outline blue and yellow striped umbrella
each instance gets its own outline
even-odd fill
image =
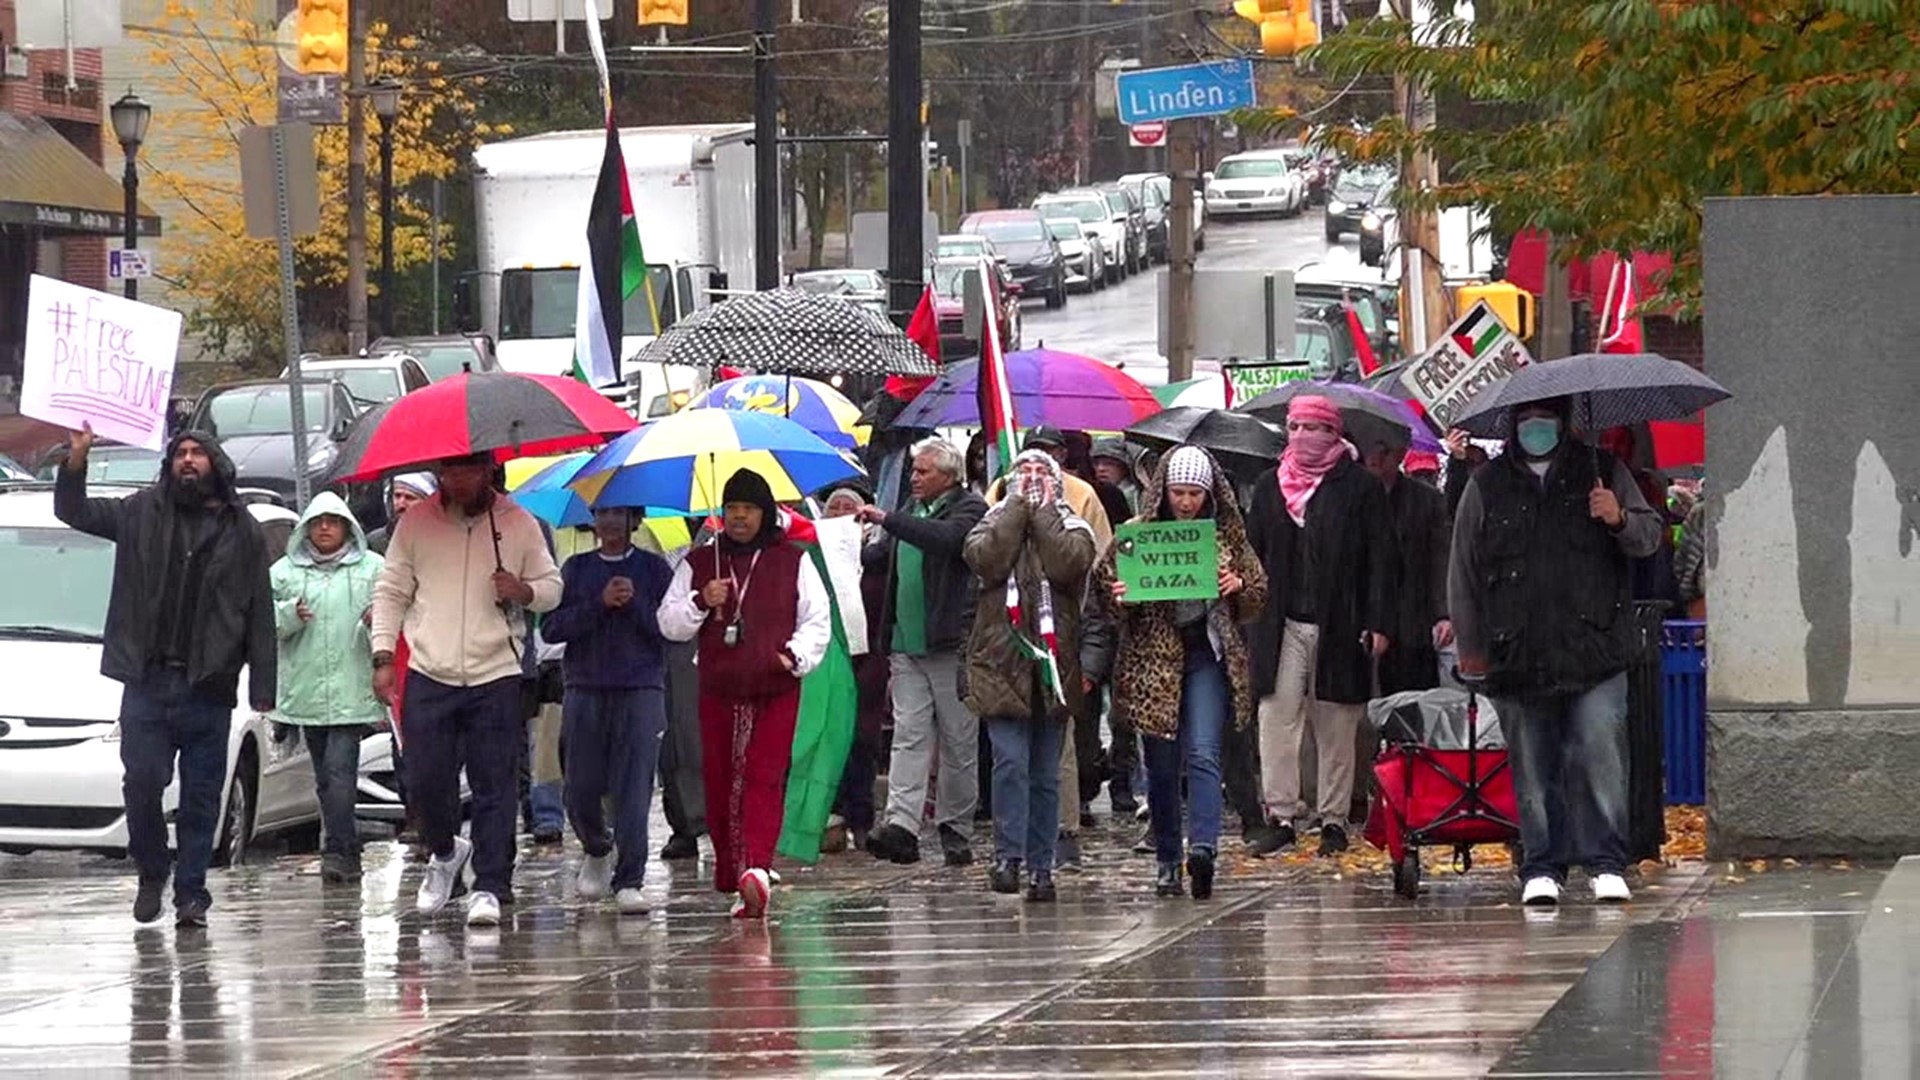
[[[719,382],[687,407],[692,409],[709,408],[765,413],[790,419],[836,448],[853,449],[867,444],[871,428],[859,423],[860,408],[830,385],[816,380],[780,375],[751,375]]]
[[[656,508],[694,515],[719,512],[726,481],[740,469],[752,469],[767,480],[778,502],[795,502],[826,486],[865,474],[852,459],[794,421],[774,415],[709,408],[686,410],[646,424],[601,448],[567,486],[593,506],[626,506]]]
[[[592,452],[583,451],[562,456],[518,459],[506,463],[506,480],[510,496],[531,514],[556,529],[564,530],[593,523],[592,511],[581,496],[566,486],[593,457]],[[660,516],[672,512],[656,510],[647,516],[636,530],[636,537],[643,530],[651,533],[661,550],[670,551],[691,544],[693,523],[681,516]],[[575,553],[564,540],[556,537],[562,556]]]

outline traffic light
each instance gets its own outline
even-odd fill
[[[1260,31],[1262,54],[1273,57],[1291,56],[1319,42],[1320,35],[1313,11],[1314,0],[1234,0],[1233,9],[1236,14],[1256,24]]]
[[[689,23],[689,0],[639,0],[639,25],[671,25],[684,26]]]
[[[295,67],[302,75],[343,75],[347,72],[349,37],[349,0],[299,0],[297,15],[297,60]]]

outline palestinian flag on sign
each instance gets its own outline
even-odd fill
[[[590,45],[600,76],[606,127],[606,146],[589,208],[587,226],[588,262],[579,275],[576,317],[574,375],[596,388],[620,382],[620,351],[626,331],[623,312],[625,301],[645,288],[651,333],[659,333],[658,309],[647,279],[645,259],[611,102],[609,77],[598,20],[590,11],[587,21]]]
[[[1477,306],[1452,331],[1453,342],[1471,357],[1477,358],[1508,332],[1505,326],[1489,307],[1483,304]]]
[[[1010,384],[997,326],[998,298],[990,275],[982,272],[983,286],[986,291],[977,378],[978,412],[986,439],[987,456],[985,474],[989,482],[999,477],[1010,464],[1016,453],[1014,435],[1017,426]]]

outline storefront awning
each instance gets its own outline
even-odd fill
[[[0,112],[0,224],[34,226],[53,231],[124,235],[124,190],[119,180],[109,174],[43,120],[22,114]],[[144,204],[139,205],[138,228],[142,236],[158,236],[161,232],[161,220]]]

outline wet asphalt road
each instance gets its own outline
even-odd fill
[[[1150,386],[1166,382],[1166,363],[1157,346],[1158,292],[1165,267],[1158,267],[1102,292],[1072,296],[1064,309],[1051,313],[1036,301],[1023,305],[1023,343],[1027,348],[1041,345],[1096,357],[1120,366]],[[1334,246],[1325,242],[1321,209],[1312,207],[1298,217],[1284,220],[1210,221],[1207,227],[1207,247],[1198,260],[1202,268],[1272,269],[1297,270],[1313,262],[1359,264],[1357,241],[1351,237]]]
[[[625,918],[572,897],[579,850],[523,855],[506,926],[469,932],[451,912],[428,921],[410,910],[420,873],[386,841],[368,847],[368,878],[357,887],[322,885],[313,856],[285,856],[214,876],[212,926],[203,933],[136,927],[128,913],[135,885],[127,864],[56,852],[0,860],[0,1075],[376,1076],[1111,1075],[1467,1076],[1485,1074],[1628,927],[1662,917],[1699,877],[1699,868],[1652,872],[1629,910],[1575,904],[1541,920],[1515,907],[1511,873],[1495,868],[1436,878],[1430,895],[1414,905],[1395,897],[1376,860],[1251,862],[1229,840],[1213,901],[1155,899],[1149,859],[1127,853],[1137,826],[1109,822],[1085,836],[1088,870],[1062,876],[1059,903],[1036,906],[986,891],[983,868],[944,869],[934,851],[916,868],[881,865],[862,853],[827,856],[817,868],[788,867],[769,925],[736,923],[693,865],[653,863],[647,879],[652,915]]]

